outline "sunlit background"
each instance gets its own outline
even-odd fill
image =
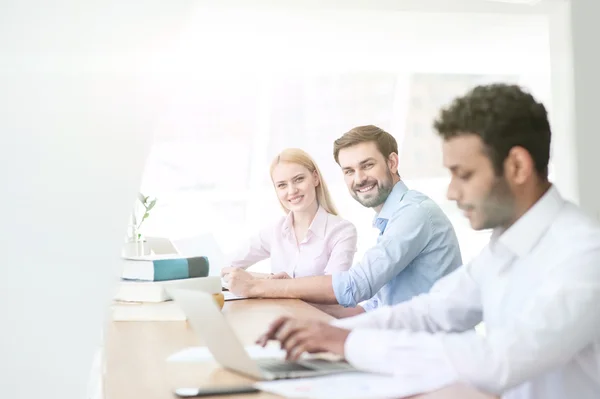
[[[341,173],[332,156],[333,141],[355,125],[374,124],[393,134],[400,144],[400,174],[410,188],[422,191],[441,205],[455,226],[465,262],[477,254],[489,237],[489,232],[474,232],[453,203],[447,201],[445,195],[449,175],[442,167],[440,143],[432,128],[432,122],[439,108],[474,85],[497,81],[514,82],[526,87],[551,110],[550,55],[547,18],[533,15],[495,14],[426,13],[374,10],[328,12],[323,10],[267,11],[204,10],[191,17],[169,62],[176,65],[181,77],[169,90],[168,111],[160,123],[146,167],[141,190],[145,194],[159,199],[143,230],[144,235],[177,239],[211,233],[225,252],[230,253],[259,228],[281,216],[268,171],[272,158],[285,147],[300,147],[312,155],[320,166],[342,216],[355,224],[359,233],[359,256],[374,243],[375,232],[371,225],[374,213],[354,201],[347,192]],[[256,269],[265,270],[270,264],[265,260]]]

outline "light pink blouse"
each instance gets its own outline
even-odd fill
[[[290,213],[252,238],[246,247],[242,248],[236,255],[229,266],[246,268],[264,259],[271,258],[271,273],[285,272],[292,277],[300,277],[330,274],[334,272],[348,270],[352,265],[354,255],[356,251],[357,235],[354,225],[338,216],[328,213],[320,206],[304,239],[298,245],[292,223],[293,214]]]

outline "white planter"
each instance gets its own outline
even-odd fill
[[[151,250],[150,246],[147,241],[143,240],[144,241],[129,241],[124,244],[122,252],[122,256],[126,257],[139,256],[146,256],[151,254]]]

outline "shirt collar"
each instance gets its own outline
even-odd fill
[[[519,257],[523,257],[530,253],[533,248],[544,234],[552,223],[564,204],[564,200],[553,184],[544,195],[522,216],[510,227],[504,231],[501,229],[495,229],[492,236],[492,240],[501,244]]]
[[[326,224],[327,225],[328,214],[322,206],[319,207],[311,224],[309,227],[309,231],[310,231],[317,236],[321,238],[325,237]]]
[[[285,237],[289,237],[290,234],[292,230],[293,222],[293,212],[289,211],[288,212],[283,222],[282,227],[282,235]]]
[[[408,188],[403,181],[398,181],[394,186],[388,197],[385,202],[381,210],[373,219],[373,226],[376,227],[382,222],[377,222],[378,219],[382,219],[389,220],[393,214],[397,209],[398,205],[408,190]]]
[[[321,238],[325,237],[326,228],[327,224],[328,214],[324,208],[319,205],[316,213],[309,227],[308,231],[317,236]],[[291,234],[293,227],[293,213],[289,211],[282,225],[282,231],[283,235],[287,237]]]

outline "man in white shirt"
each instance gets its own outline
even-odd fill
[[[460,381],[508,399],[597,399],[600,395],[600,270],[600,228],[576,206],[564,200],[547,178],[550,147],[550,129],[545,107],[517,86],[496,84],[476,87],[441,112],[434,126],[443,139],[444,164],[453,174],[447,194],[464,212],[474,230],[494,229],[490,243],[473,261],[439,281],[430,292],[397,305],[329,324],[283,318],[276,320],[259,342],[276,339],[287,349],[289,358],[294,359],[304,352],[328,351],[342,355],[357,368],[411,379],[426,378],[430,389]],[[486,335],[476,333],[472,328],[484,321]]]

